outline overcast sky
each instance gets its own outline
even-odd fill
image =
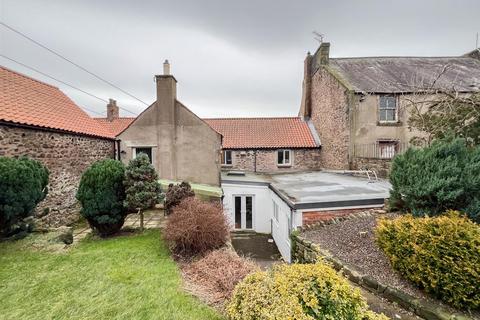
[[[178,81],[178,99],[201,117],[266,116],[288,116],[297,114],[300,103],[304,56],[309,51],[314,52],[318,45],[312,34],[313,29],[326,35],[325,40],[331,42],[331,57],[402,55],[427,56],[461,55],[475,48],[475,33],[480,32],[480,0],[357,1],[322,1],[262,0],[174,1],[131,1],[1,0],[0,17],[2,21],[104,78],[149,104],[155,100],[154,74],[161,74],[163,59],[170,59],[172,72]],[[138,114],[146,106],[100,81],[6,29],[0,25],[0,53],[105,99],[114,98],[122,106]],[[2,65],[58,86],[79,105],[100,112],[106,111],[104,103],[0,57]],[[131,115],[121,110],[123,116]]]

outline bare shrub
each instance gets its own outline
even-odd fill
[[[168,219],[164,235],[169,244],[172,251],[183,256],[193,256],[198,254],[202,254],[208,251],[222,247],[227,241],[229,237],[229,225],[220,204],[210,203],[205,202],[193,197],[188,197],[173,208],[172,213]]]
[[[169,184],[166,194],[165,201],[165,208],[167,215],[171,213],[173,208],[179,204],[183,199],[190,197],[194,197],[195,195],[194,191],[191,188],[190,184],[184,181],[179,184]]]
[[[185,265],[182,269],[184,278],[186,282],[186,288],[206,302],[213,305],[221,305],[230,298],[235,286],[249,274],[259,270],[254,262],[249,259],[238,256],[232,249],[221,249],[210,252],[202,258],[194,262]]]

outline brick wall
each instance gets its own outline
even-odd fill
[[[318,211],[311,211],[302,213],[302,226],[309,225],[317,222],[324,221],[322,222],[329,221],[335,218],[346,217],[354,213],[361,212],[365,211],[365,208],[356,208],[354,209],[342,209],[338,210]]]
[[[8,156],[12,157],[25,155],[42,162],[50,170],[49,183],[49,192],[45,200],[40,203],[36,210],[37,222],[38,226],[58,226],[72,223],[78,219],[78,206],[75,196],[82,172],[95,161],[106,158],[112,158],[114,154],[114,141],[77,135],[25,128],[14,126],[8,126],[0,124],[0,156]],[[46,207],[50,211],[44,216]]]
[[[291,149],[293,157],[292,165],[287,167],[281,167],[277,166],[277,150],[232,150],[232,166],[224,166],[222,170],[240,170],[254,172],[256,167],[256,172],[274,173],[277,172],[289,172],[309,170],[319,170],[321,167],[321,149]]]
[[[333,76],[322,67],[312,76],[311,95],[311,119],[320,137],[322,145],[322,150],[321,161],[324,167],[330,169],[349,169],[348,151],[349,141],[348,90]]]

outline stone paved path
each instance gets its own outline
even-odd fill
[[[144,228],[147,229],[163,228],[166,222],[166,218],[162,209],[155,209],[153,210],[148,210],[144,212]],[[79,241],[83,239],[93,231],[90,228],[87,223],[87,225],[75,228],[73,232],[73,243],[77,243]],[[123,228],[140,228],[140,216],[137,214],[129,214],[126,219]]]

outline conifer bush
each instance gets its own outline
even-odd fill
[[[183,181],[179,184],[169,184],[166,194],[165,198],[165,210],[167,214],[170,214],[173,208],[177,205],[184,199],[189,197],[193,197],[196,195],[188,182]]]
[[[124,182],[126,197],[124,204],[128,210],[139,210],[142,222],[141,224],[143,228],[143,211],[152,208],[163,199],[160,183],[158,181],[158,176],[154,168],[151,164],[148,156],[144,154],[141,154],[130,161],[125,171],[125,178]]]
[[[120,230],[123,225],[126,215],[126,211],[123,203],[125,199],[125,191],[123,183],[125,171],[123,164],[119,161],[110,159],[107,159],[98,161],[93,164],[83,173],[77,194],[77,198],[80,202],[82,206],[81,211],[82,216],[86,218],[91,227],[95,230],[102,236],[108,236]]]
[[[306,320],[322,319],[357,320],[384,320],[389,319],[383,315],[376,314],[368,310],[367,304],[359,290],[352,287],[345,278],[336,273],[334,269],[322,262],[314,264],[296,264],[275,266],[271,271],[253,273],[240,282],[234,290],[232,298],[227,307],[227,314],[230,320],[259,320],[268,319],[285,320],[289,319]]]
[[[458,211],[450,211],[443,215],[435,217],[416,218],[411,215],[407,215],[394,219],[380,219],[376,231],[377,242],[389,259],[394,269],[418,286],[434,296],[458,308],[471,309],[480,309],[480,227],[465,217],[461,216]]]
[[[427,215],[434,216],[451,209],[467,212],[470,218],[476,222],[480,222],[480,146],[474,147],[468,147],[464,139],[445,139],[434,142],[431,146],[421,149],[410,149],[394,158],[390,175],[390,180],[392,187],[390,198],[390,206],[395,209],[399,209],[406,212],[410,212],[417,217]]]
[[[219,204],[205,202],[194,197],[187,197],[174,208],[167,222],[164,234],[165,238],[168,242],[173,252],[185,256],[193,256],[205,253],[212,250],[217,249],[225,245],[229,237],[230,227],[222,208]]]
[[[43,200],[46,196],[48,191],[47,187],[49,179],[49,171],[39,161],[33,160],[26,157],[16,158],[0,157],[0,236],[9,236],[22,231],[31,231],[32,226],[22,221],[26,218],[32,215],[37,204]]]

